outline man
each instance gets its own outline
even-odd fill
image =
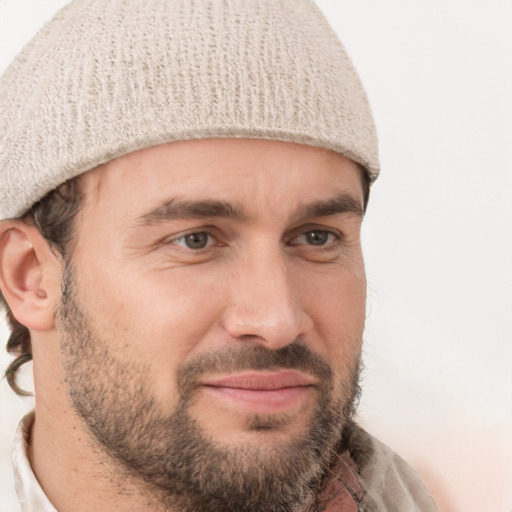
[[[75,0],[46,25],[10,67],[0,82],[1,164],[0,284],[13,330],[7,347],[18,356],[6,374],[16,390],[16,368],[33,358],[36,412],[23,420],[13,451],[18,492],[24,510],[67,511],[97,510],[198,511],[435,511],[435,506],[413,471],[397,456],[354,424],[365,312],[366,282],[360,244],[360,229],[371,185],[379,173],[375,129],[366,96],[348,56],[316,6],[308,0]]]

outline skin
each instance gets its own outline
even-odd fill
[[[328,150],[274,141],[235,139],[214,139],[168,144],[131,153],[88,172],[82,177],[84,204],[78,218],[77,242],[72,259],[76,283],[74,293],[98,334],[110,341],[110,348],[122,363],[147,370],[147,387],[162,412],[171,414],[179,402],[176,376],[180,366],[200,356],[243,346],[260,346],[274,351],[299,340],[332,368],[334,388],[349,378],[360,357],[365,314],[366,283],[360,240],[363,196],[360,171],[353,161]],[[31,462],[41,485],[59,511],[104,510],[156,510],[156,506],[139,482],[132,482],[100,448],[70,403],[57,312],[61,300],[62,262],[35,229],[20,221],[5,221],[0,227],[1,288],[16,317],[31,330],[36,394],[36,416],[30,448]],[[237,449],[246,446],[279,446],[299,437],[309,425],[318,399],[314,374],[296,372],[304,382],[285,391],[261,392],[233,391],[222,382],[232,374],[207,371],[188,411],[207,436],[220,446]],[[179,201],[228,203],[238,215],[172,216],[164,206]],[[275,372],[242,373],[245,388],[269,384]],[[279,427],[256,431],[247,427],[254,415],[279,417]],[[191,242],[205,241],[205,248],[190,248]],[[194,239],[185,237],[193,233],[209,233]],[[317,204],[332,206],[320,211]],[[122,495],[114,492],[122,484]]]

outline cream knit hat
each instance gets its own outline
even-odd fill
[[[21,215],[48,192],[67,180],[121,155],[143,148],[177,140],[226,137],[264,138],[306,144],[330,149],[343,154],[362,165],[373,182],[379,171],[376,131],[366,95],[352,63],[330,26],[312,0],[74,0],[47,23],[14,61],[0,80],[0,220]]]

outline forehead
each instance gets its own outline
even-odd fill
[[[297,207],[303,202],[323,199],[327,194],[348,193],[362,202],[362,172],[357,164],[342,155],[325,149],[285,142],[250,139],[203,139],[177,142],[148,148],[128,154],[105,164],[85,174],[82,183],[86,207],[100,211],[115,208],[130,211],[129,215],[154,207],[161,201],[171,197],[192,200],[212,199],[243,204],[247,209],[263,207],[263,202],[282,206]]]

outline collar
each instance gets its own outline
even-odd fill
[[[57,512],[43,491],[33,472],[28,456],[28,444],[32,425],[34,421],[34,412],[31,412],[23,418],[19,424],[14,438],[12,450],[12,459],[16,489],[21,506],[22,512]]]

